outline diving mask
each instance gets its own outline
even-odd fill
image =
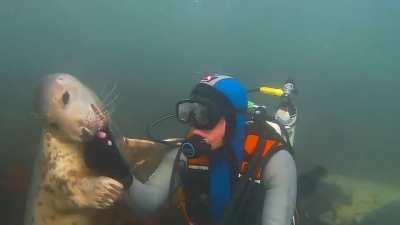
[[[211,101],[206,98],[198,97],[194,98],[188,99],[178,102],[176,106],[176,113],[178,121],[183,122],[181,123],[189,124],[195,128],[209,130],[213,128],[218,122],[221,118],[223,114],[218,105]]]

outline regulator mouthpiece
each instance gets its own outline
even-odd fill
[[[202,137],[195,135],[184,140],[181,145],[180,147],[180,151],[189,159],[191,159],[199,157],[199,156],[204,154],[208,154],[209,151],[211,151],[211,145],[206,142]]]

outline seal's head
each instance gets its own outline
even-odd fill
[[[105,112],[103,110],[103,106],[100,101],[94,93],[76,78],[68,74],[52,74],[43,78],[39,87],[37,99],[38,112],[40,117],[44,118],[44,124],[46,128],[50,129],[52,133],[65,140],[73,142],[82,142],[94,136],[96,132],[106,126],[108,119]]]

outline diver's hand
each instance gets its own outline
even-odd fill
[[[82,179],[80,183],[80,187],[75,198],[76,202],[79,206],[84,207],[91,208],[104,209],[110,207],[116,203],[121,197],[123,192],[123,185],[119,182],[109,177],[102,176],[96,177]]]

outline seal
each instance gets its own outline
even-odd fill
[[[116,204],[123,194],[124,185],[119,181],[109,176],[104,176],[94,169],[89,167],[85,158],[85,152],[88,146],[88,142],[94,138],[98,132],[107,126],[109,118],[99,99],[92,91],[73,76],[68,74],[55,74],[44,77],[40,85],[36,103],[39,115],[43,122],[42,136],[39,150],[36,155],[30,189],[24,221],[25,225],[80,225],[107,224],[108,220],[104,219],[106,210]]]

